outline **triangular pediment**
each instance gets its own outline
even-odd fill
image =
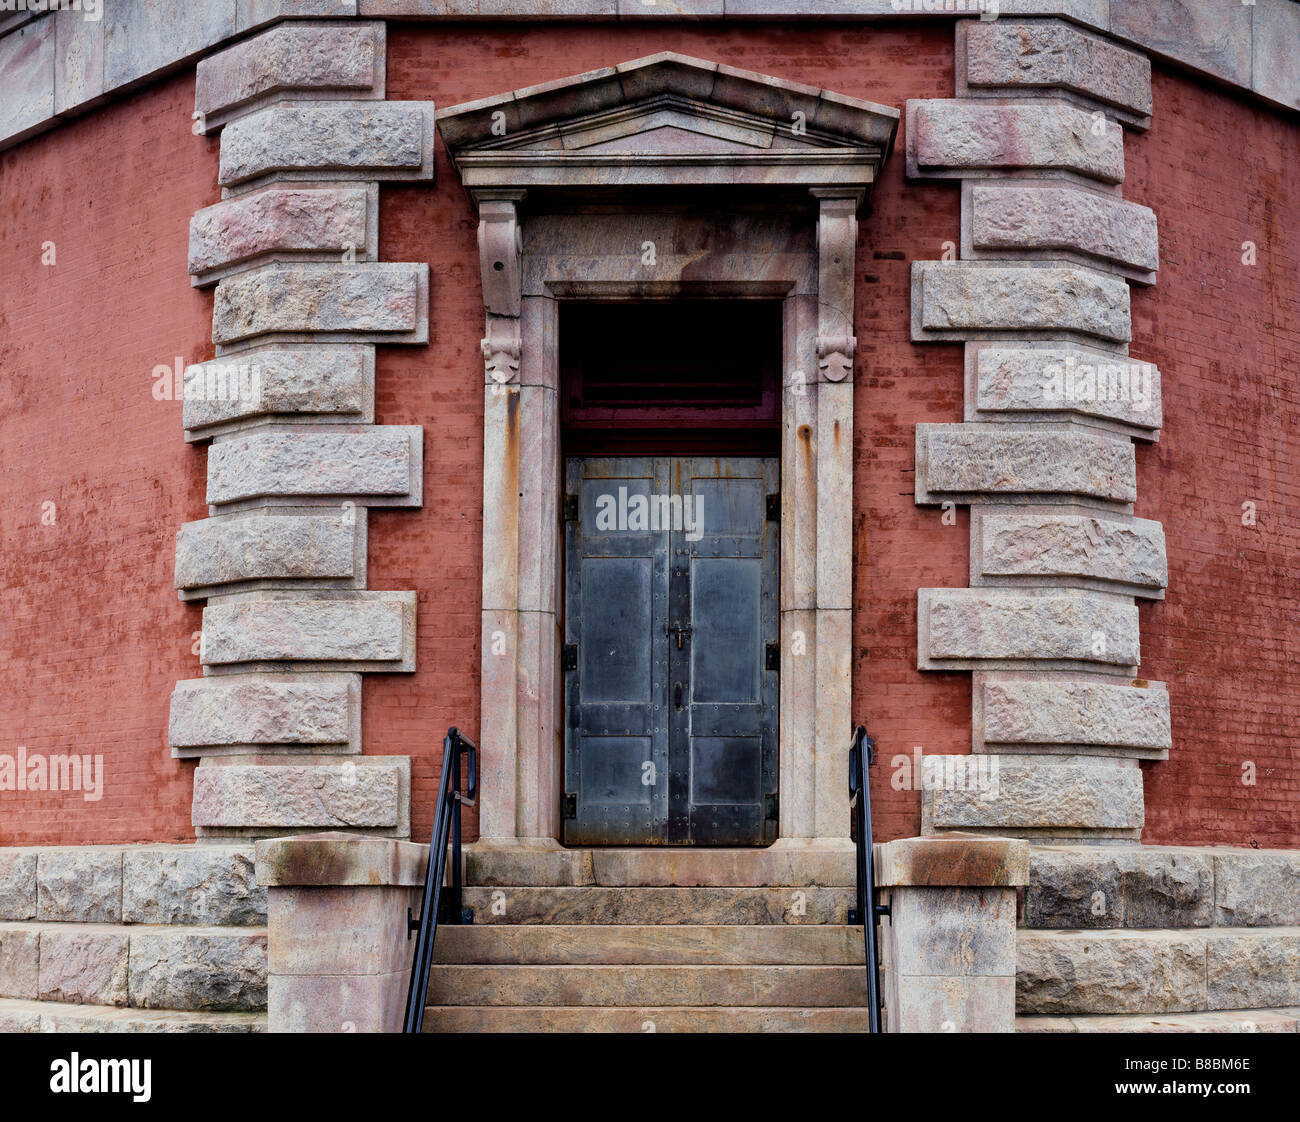
[[[892,144],[899,117],[896,110],[795,83],[675,54],[663,54],[439,111],[439,132],[464,182],[472,190],[514,188],[734,184],[869,188]]]

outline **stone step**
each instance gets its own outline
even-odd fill
[[[544,925],[522,926],[493,925],[440,927],[436,941],[436,962],[450,964],[495,965],[660,965],[683,964],[732,965],[863,965],[865,956],[862,928],[844,925],[777,926],[717,925]]]
[[[866,1005],[866,969],[861,965],[738,966],[730,965],[606,965],[572,966],[554,965],[504,966],[440,965],[432,967],[427,1002],[434,1006],[612,1006],[616,1007],[705,1006],[853,1007]]]
[[[864,1008],[810,1007],[756,1007],[644,1006],[637,1007],[511,1006],[481,1007],[429,1006],[425,1010],[424,1031],[432,1033],[469,1032],[497,1033],[666,1032],[732,1033],[782,1032],[851,1033],[869,1031],[868,1011]]]
[[[566,849],[559,846],[497,846],[475,843],[464,850],[466,883],[481,887],[520,885],[545,886],[662,887],[773,887],[852,886],[855,882],[855,852],[850,842],[836,848],[779,844],[763,849],[643,848],[606,848]]]
[[[205,1012],[218,1011],[255,1013],[265,1010],[267,983],[267,929],[247,926],[219,927],[9,922],[0,924],[0,998],[88,1005]]]
[[[1031,928],[1156,928],[1268,926],[1300,925],[1300,851],[1233,848],[1139,846],[1035,846],[1031,851],[1029,884],[1025,890],[1024,925]]]
[[[0,921],[216,925],[265,925],[267,911],[266,890],[255,882],[253,844],[204,844],[180,845],[31,847],[0,848]]]
[[[1016,1031],[1026,1033],[1293,1033],[1300,1031],[1300,1008],[1281,1008],[1139,1016],[1017,1016],[1015,1023]]]
[[[464,905],[474,911],[474,925],[576,924],[629,925],[721,924],[797,925],[845,924],[854,900],[854,889],[843,887],[764,888],[748,887],[652,887],[626,888],[591,886],[517,886],[467,887],[464,891]]]
[[[1017,1011],[1024,1014],[1150,1014],[1289,1007],[1300,1004],[1300,926],[1258,928],[1209,928],[1174,930],[1020,930],[1017,934]]]
[[[13,1032],[98,1032],[125,1033],[182,1032],[248,1033],[268,1031],[265,1013],[231,1012],[190,1012],[171,1010],[145,1010],[52,1002],[0,999],[0,1033]]]

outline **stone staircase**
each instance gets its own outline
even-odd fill
[[[265,1032],[267,983],[266,893],[255,884],[252,844],[19,848],[0,849],[0,1032]]]
[[[1034,847],[1017,944],[1017,1030],[1025,1032],[1300,1032],[1300,852],[1243,849],[1090,845]]]
[[[476,912],[473,926],[440,928],[427,998],[426,1032],[866,1032],[866,982],[862,929],[846,923],[853,896],[851,850],[791,863],[771,851],[748,851],[729,859],[719,851],[607,850],[548,850],[532,854],[468,852],[466,904]]]

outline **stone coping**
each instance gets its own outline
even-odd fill
[[[229,3],[210,13],[202,3],[178,5],[159,19],[160,2],[112,6],[100,0],[97,19],[78,11],[0,14],[0,84],[17,93],[0,111],[0,149],[11,146],[157,78],[179,70],[220,47],[287,18],[340,20],[339,6],[303,4],[302,0],[263,0],[255,4]],[[1001,16],[1056,16],[1091,29],[1289,109],[1300,108],[1300,76],[1293,64],[1292,45],[1300,31],[1300,4],[1293,0],[1194,0],[987,0],[986,6]],[[655,20],[938,19],[979,19],[977,0],[969,0],[962,11],[925,9],[942,6],[926,0],[696,0],[660,6],[610,0],[359,0],[353,19],[546,20],[624,22]]]
[[[322,832],[262,840],[256,844],[256,872],[258,884],[269,887],[300,886],[415,886],[424,884],[428,846],[409,842],[335,832]]]
[[[877,885],[881,887],[1016,887],[1028,884],[1030,848],[1028,842],[1007,838],[954,834],[937,837],[916,837],[875,844],[874,849]]]

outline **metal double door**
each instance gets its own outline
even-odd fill
[[[565,522],[566,534],[564,837],[567,844],[745,846],[775,841],[777,823],[778,585],[779,472],[776,459],[735,457],[571,458],[566,465]]]

